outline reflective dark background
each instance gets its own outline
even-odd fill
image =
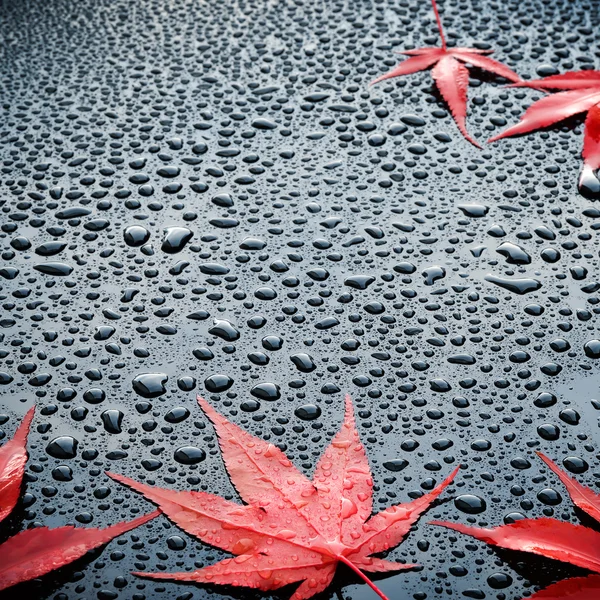
[[[389,557],[422,564],[422,570],[379,579],[379,586],[395,600],[458,597],[516,599],[575,571],[515,553],[499,554],[425,524],[440,517],[491,526],[524,515],[578,519],[563,489],[534,456],[541,448],[590,487],[598,487],[599,305],[598,240],[600,209],[576,190],[582,144],[581,121],[477,149],[462,138],[425,72],[368,88],[368,82],[397,63],[393,51],[439,43],[430,6],[424,1],[295,2],[291,1],[5,1],[1,3],[1,103],[0,434],[8,437],[33,401],[39,406],[30,438],[30,456],[22,505],[0,530],[3,537],[34,524],[103,526],[150,510],[152,505],[104,477],[106,469],[170,488],[202,489],[235,498],[216,447],[214,433],[194,401],[200,392],[237,424],[281,446],[307,474],[339,425],[345,391],[355,398],[359,427],[374,471],[376,509],[414,497],[462,465],[454,486]],[[597,2],[442,1],[441,13],[451,43],[487,48],[525,77],[599,65]],[[264,598],[250,591],[142,581],[128,574],[132,570],[182,570],[210,564],[223,557],[160,518],[40,582],[9,590],[2,596],[60,600]],[[516,118],[539,93],[502,88],[502,82],[471,68],[468,128],[482,142]],[[342,568],[324,598],[369,600],[374,594]]]

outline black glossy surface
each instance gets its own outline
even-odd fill
[[[555,563],[492,551],[425,524],[436,517],[490,525],[527,515],[577,519],[563,489],[533,455],[541,448],[589,486],[598,487],[599,284],[597,234],[600,210],[576,191],[582,141],[580,122],[477,149],[462,139],[425,72],[369,88],[367,83],[397,62],[393,51],[437,43],[433,16],[427,2],[271,2],[15,1],[0,4],[3,46],[1,135],[1,430],[9,436],[28,406],[37,402],[23,504],[0,532],[3,536],[33,524],[109,524],[152,509],[149,503],[104,477],[107,469],[168,487],[202,489],[235,498],[220,459],[212,430],[194,401],[199,392],[237,423],[283,447],[298,467],[308,472],[341,420],[343,392],[352,394],[376,482],[374,507],[381,509],[430,487],[461,463],[455,486],[389,557],[422,564],[424,569],[379,579],[379,586],[395,600],[455,597],[514,599],[571,572]],[[451,43],[496,49],[495,56],[525,76],[599,65],[597,7],[588,2],[485,2],[441,2],[442,17]],[[113,542],[95,556],[2,596],[66,599],[260,598],[252,592],[141,581],[130,570],[180,570],[213,563],[224,555],[198,543],[162,518]],[[472,69],[468,129],[480,141],[512,122],[539,93],[504,89],[500,82]],[[373,599],[373,593],[342,569],[324,598]]]

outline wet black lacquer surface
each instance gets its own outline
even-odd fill
[[[456,483],[389,558],[422,564],[423,569],[379,579],[379,586],[394,599],[480,598],[517,599],[572,572],[558,564],[512,553],[500,554],[426,524],[435,517],[493,526],[523,515],[578,519],[564,491],[533,454],[541,448],[587,485],[598,488],[599,331],[598,208],[576,190],[582,141],[580,121],[478,150],[463,140],[425,72],[368,88],[368,82],[397,63],[393,51],[439,43],[428,2],[159,1],[2,2],[1,183],[1,436],[10,436],[29,405],[37,404],[22,504],[0,531],[2,537],[35,524],[104,526],[151,510],[151,504],[105,477],[106,469],[169,488],[205,490],[237,499],[221,462],[213,431],[194,401],[198,392],[236,423],[283,448],[298,467],[308,473],[341,421],[343,393],[355,398],[359,427],[374,472],[376,510],[419,495],[462,464]],[[442,2],[441,11],[451,44],[496,49],[494,56],[527,77],[599,65],[597,2]],[[131,570],[192,570],[225,557],[160,518],[61,571],[3,594],[2,598],[76,599],[263,598],[255,592],[139,580]],[[513,121],[539,94],[531,90],[511,90],[479,71],[471,70],[468,128],[481,141]],[[343,568],[323,598],[370,599],[374,594]]]

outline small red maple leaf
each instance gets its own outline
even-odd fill
[[[449,528],[501,548],[528,552],[569,563],[596,573],[585,577],[575,577],[553,584],[529,597],[529,600],[556,600],[568,598],[572,600],[598,600],[600,596],[600,533],[589,528],[550,518],[538,518],[536,519],[523,519],[510,524],[489,529],[472,527],[449,522],[435,521],[430,524]],[[566,488],[573,503],[600,523],[600,496],[580,484],[564,472],[544,454],[538,453],[540,457],[559,478]]]
[[[382,598],[387,598],[362,572],[389,572],[413,567],[371,556],[398,545],[419,517],[453,480],[459,468],[432,491],[409,503],[393,506],[372,517],[372,478],[367,457],[356,428],[351,399],[346,396],[344,423],[319,460],[312,481],[303,475],[276,446],[253,436],[227,420],[199,396],[198,402],[215,427],[226,468],[245,505],[233,503],[213,494],[191,491],[174,491],[149,486],[118,475],[108,475],[137,491],[156,504],[175,524],[208,544],[237,555],[196,571],[170,574],[135,573],[145,577],[248,587],[268,591],[301,581],[291,600],[305,600],[326,589],[332,580],[338,563],[346,564]]]
[[[469,48],[448,48],[437,6],[435,0],[431,0],[441,40],[441,47],[428,47],[404,51],[399,53],[411,56],[387,73],[374,80],[371,85],[384,80],[421,71],[433,66],[432,75],[439,91],[451,111],[453,117],[462,135],[470,142],[477,147],[481,147],[468,133],[466,129],[467,99],[469,71],[462,63],[467,63],[500,76],[510,81],[519,82],[521,78],[505,65],[486,56],[494,51]]]
[[[550,126],[575,115],[587,112],[584,128],[584,142],[582,155],[584,159],[584,166],[579,183],[595,180],[594,171],[600,168],[600,71],[587,70],[556,75],[536,80],[518,82],[514,87],[527,87],[545,90],[560,90],[559,92],[542,98],[530,106],[521,118],[520,122],[491,138],[489,142],[516,135],[527,133]]]
[[[159,515],[160,510],[125,523],[120,523],[104,529],[64,527],[49,529],[45,527],[30,529],[20,532],[0,545],[0,591],[19,583],[40,577],[81,557],[89,551],[138,526]],[[30,425],[36,408],[32,408],[28,412],[11,440],[0,448],[0,521],[7,517],[14,508],[19,498],[27,458],[26,443]]]

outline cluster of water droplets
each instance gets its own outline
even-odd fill
[[[0,437],[11,435],[21,414],[35,400],[39,408],[32,434],[24,500],[12,526],[77,524],[103,526],[150,509],[148,502],[104,477],[107,469],[172,489],[201,489],[235,499],[212,429],[194,401],[198,393],[243,428],[277,445],[308,475],[342,421],[344,392],[355,399],[358,427],[373,471],[375,511],[431,490],[459,463],[455,497],[427,515],[492,525],[539,514],[574,517],[564,493],[534,456],[542,448],[585,484],[593,485],[597,454],[600,281],[597,244],[600,210],[576,189],[582,139],[579,122],[476,150],[463,140],[425,72],[368,89],[368,82],[398,61],[392,50],[437,43],[428,6],[422,3],[334,4],[241,2],[229,11],[217,2],[118,2],[23,4],[1,7],[8,56],[2,67],[0,275]],[[487,4],[444,3],[449,43],[496,49],[496,56],[523,74],[543,76],[598,63],[590,4],[581,0],[564,11],[549,3]],[[135,579],[130,570],[190,570],[225,557],[161,520],[112,543],[98,558],[67,568],[28,589],[39,598],[207,599],[209,591]],[[418,574],[402,573],[378,582],[390,595],[400,588],[417,600],[452,594],[473,598],[519,598],[529,584],[515,571],[464,540],[450,543],[448,534],[426,526],[424,520],[390,558],[425,565]],[[505,89],[473,68],[468,117],[470,132],[482,140],[514,121],[537,92]],[[331,587],[356,600],[371,593],[342,572]]]

